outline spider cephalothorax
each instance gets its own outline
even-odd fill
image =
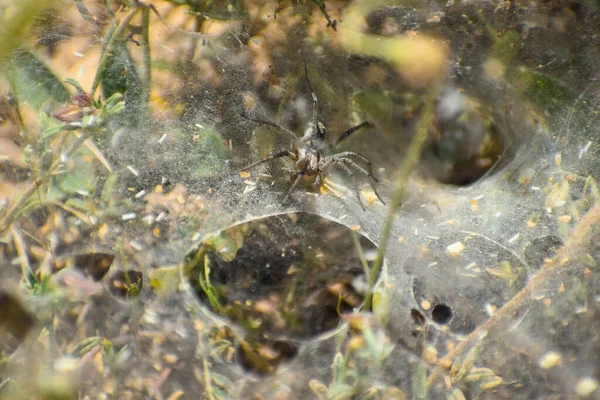
[[[327,133],[326,125],[318,119],[318,112],[319,108],[318,99],[313,90],[308,75],[307,69],[305,64],[306,80],[312,96],[312,117],[307,126],[302,137],[298,138],[294,132],[272,121],[252,118],[242,114],[246,118],[254,122],[274,127],[287,134],[291,137],[292,141],[291,149],[271,154],[267,157],[245,167],[242,172],[261,164],[279,158],[287,156],[294,160],[296,171],[292,185],[284,198],[283,203],[287,201],[290,195],[300,182],[303,177],[314,177],[314,188],[320,188],[324,176],[332,165],[340,165],[349,175],[353,176],[353,170],[369,178],[373,191],[381,203],[385,204],[377,192],[375,185],[378,181],[373,175],[371,169],[371,162],[366,158],[356,153],[347,151],[327,156],[323,153],[328,147],[325,141]],[[334,147],[358,129],[373,126],[370,122],[365,121],[342,133],[334,143]],[[357,192],[359,202],[362,206],[359,193]],[[358,162],[367,166],[362,166]]]

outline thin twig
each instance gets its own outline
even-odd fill
[[[146,104],[146,107],[149,107],[150,102],[151,82],[151,52],[149,40],[150,12],[151,11],[149,7],[147,7],[142,10],[142,44],[143,62],[145,71],[144,76],[145,79],[144,84],[144,96]]]
[[[79,219],[87,225],[92,225],[92,223],[89,216],[71,207],[66,204],[56,201],[50,201],[49,204],[51,204],[61,208],[70,213]]]
[[[414,136],[407,151],[405,159],[400,168],[398,182],[389,205],[382,232],[378,254],[372,269],[369,284],[369,288],[373,288],[380,272],[383,262],[390,236],[394,215],[400,206],[402,200],[411,174],[420,159],[423,147],[427,137],[427,132],[433,121],[434,115],[434,106],[437,90],[432,90],[427,99]],[[372,290],[366,296],[364,309],[368,310],[371,306],[372,298]]]
[[[312,0],[320,9],[323,16],[326,18],[327,22],[327,27],[331,26],[334,31],[336,31],[337,22],[336,20],[331,18],[331,16],[327,13],[325,4],[323,0]]]
[[[25,243],[18,230],[16,226],[12,225],[12,233],[14,245],[18,255],[21,266],[23,279],[27,280],[27,277],[32,274],[32,270],[30,266]]]
[[[367,282],[370,282],[370,271],[368,263],[364,254],[364,252],[362,246],[359,241],[357,233],[355,231],[351,230],[350,232],[356,249],[358,253],[365,275]]]
[[[29,186],[17,201],[13,205],[4,216],[0,222],[0,233],[7,229],[11,224],[15,215],[20,209],[22,205],[26,202],[37,188],[42,184],[41,180],[35,179]]]
[[[42,184],[47,183],[50,179],[63,164],[60,157],[51,165],[51,166],[45,176],[39,179],[35,179],[28,187],[18,200],[17,200],[0,221],[0,233],[1,233],[8,229],[19,213],[21,211],[24,204]],[[81,136],[64,152],[64,156],[68,157],[79,148],[79,146],[87,140],[86,136]]]
[[[210,400],[214,400],[212,384],[211,383],[211,379],[210,372],[208,367],[208,363],[204,357],[203,358],[203,369],[205,392]]]
[[[109,173],[113,173],[112,167],[109,162],[95,143],[91,138],[84,138],[83,143],[103,166],[107,169]],[[79,132],[74,130],[74,135],[80,139],[84,136]]]
[[[491,316],[487,321],[472,332],[465,340],[461,342],[439,361],[438,365],[448,365],[466,349],[470,348],[475,341],[481,340],[484,332],[488,332],[498,326],[511,320],[519,309],[525,305],[531,298],[530,294],[541,287],[547,280],[558,273],[569,269],[569,264],[578,260],[577,256],[588,249],[594,244],[600,234],[600,205],[597,205],[584,216],[579,224],[574,229],[570,237],[563,247],[557,252],[557,256],[547,261],[539,272],[531,278],[525,287]],[[444,370],[441,366],[437,366],[427,379],[427,389],[431,386]]]

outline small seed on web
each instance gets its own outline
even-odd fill
[[[460,242],[456,242],[452,244],[448,246],[447,245],[447,250],[450,255],[452,256],[456,256],[460,254],[465,248],[465,246]]]
[[[539,366],[543,369],[550,369],[561,364],[562,360],[562,356],[558,353],[554,351],[550,351],[546,353],[538,360]]]
[[[589,377],[585,377],[580,379],[577,383],[575,387],[575,392],[578,396],[585,397],[590,395],[598,389],[599,385],[598,381],[596,379]]]

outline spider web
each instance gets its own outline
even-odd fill
[[[339,149],[354,151],[372,160],[383,198],[389,200],[398,180],[396,174],[418,120],[420,92],[389,81],[400,79],[383,63],[341,51],[326,53],[335,46],[322,31],[322,14],[315,14],[311,39],[302,39],[294,8],[285,6],[279,19],[291,23],[288,33],[275,23],[279,2],[272,2],[255,12],[272,22],[271,32],[265,24],[260,41],[245,40],[254,27],[233,21],[219,38],[182,29],[166,30],[164,47],[181,38],[196,40],[192,60],[167,63],[178,74],[179,82],[157,71],[157,85],[185,105],[180,113],[146,121],[137,112],[142,104],[133,89],[126,98],[128,117],[112,126],[106,156],[118,169],[121,195],[131,200],[132,209],[117,216],[116,229],[108,235],[121,268],[135,258],[147,278],[168,265],[179,272],[178,266],[214,235],[248,223],[263,234],[268,218],[292,222],[301,212],[332,223],[341,236],[325,236],[313,222],[292,224],[290,230],[255,241],[256,257],[242,252],[247,270],[228,281],[213,270],[214,284],[222,290],[262,290],[242,278],[267,269],[269,253],[276,258],[293,243],[312,256],[311,265],[324,268],[325,277],[338,265],[334,262],[319,264],[319,251],[328,251],[327,241],[339,240],[340,264],[350,265],[354,278],[343,282],[359,296],[367,291],[353,232],[365,248],[381,243],[382,226],[389,217],[393,221],[386,260],[376,287],[389,301],[381,322],[371,323],[376,352],[352,360],[353,371],[341,385],[332,368],[337,353],[352,354],[353,332],[341,317],[339,326],[300,337],[280,329],[261,333],[260,340],[298,341],[295,354],[268,374],[257,375],[228,353],[238,354],[245,335],[261,323],[260,318],[234,319],[219,314],[192,284],[200,279],[196,270],[191,278],[182,267],[183,287],[163,295],[144,285],[139,302],[100,296],[77,319],[89,322],[88,331],[132,348],[123,356],[152,377],[168,351],[184,365],[171,368],[170,390],[205,391],[210,378],[232,398],[249,398],[249,393],[266,398],[313,398],[315,382],[341,390],[362,379],[382,392],[393,387],[416,398],[427,388],[429,398],[445,398],[459,389],[468,397],[540,398],[581,392],[599,382],[597,245],[595,239],[599,193],[597,85],[571,77],[572,88],[546,79],[543,74],[515,78],[515,88],[535,80],[553,88],[545,104],[537,100],[544,85],[514,91],[481,75],[489,37],[467,47],[453,24],[471,11],[468,4],[456,5],[457,9],[417,10],[411,7],[385,7],[369,16],[366,23],[394,36],[392,19],[404,30],[426,29],[447,12],[441,31],[456,47],[457,58],[446,83],[451,93],[466,92],[465,98],[450,96],[450,105],[460,108],[467,100],[490,107],[506,138],[498,164],[469,185],[454,186],[434,180],[426,162],[412,174],[401,207],[394,213],[363,190],[364,210],[356,199],[354,184],[343,171],[332,171],[321,193],[311,193],[304,187],[292,192],[289,205],[281,204],[294,170],[288,159],[259,167],[246,177],[239,169],[273,151],[287,150],[290,139],[274,130],[249,123],[239,113],[250,110],[253,116],[273,120],[300,135],[311,113],[310,94],[303,77],[305,61],[333,141],[342,131],[367,119],[376,127],[354,133]],[[140,86],[128,73],[143,64],[127,42],[114,66],[116,85]],[[151,247],[137,247],[136,235],[152,238]],[[74,336],[71,315],[60,331]],[[379,81],[367,82],[363,74],[368,68]],[[155,229],[166,227],[169,222],[166,236],[155,238]],[[280,268],[292,276],[297,266],[290,263]],[[283,286],[274,284],[270,296],[277,297]],[[535,30],[535,23],[520,15],[528,29]],[[245,300],[236,292],[227,305]],[[152,339],[158,331],[167,335],[159,340]],[[151,347],[152,363],[143,357]],[[122,218],[133,212],[135,221]],[[310,285],[309,294],[321,293]],[[209,259],[216,270],[218,258]],[[220,328],[232,329],[228,337]]]

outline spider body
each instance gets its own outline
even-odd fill
[[[295,150],[293,158],[295,158],[296,162],[295,166],[297,170],[304,171],[304,175],[309,176],[313,176],[319,173],[322,168],[322,158],[320,152],[311,148],[302,147]]]
[[[295,161],[295,168],[296,172],[293,177],[293,182],[282,202],[286,203],[293,191],[303,178],[310,178],[313,182],[313,187],[318,190],[330,167],[337,165],[343,168],[351,177],[355,171],[368,178],[375,194],[381,203],[385,204],[378,193],[375,186],[378,181],[372,174],[370,161],[357,153],[346,151],[327,156],[324,151],[328,148],[326,143],[327,129],[324,123],[318,119],[318,100],[312,88],[305,65],[306,80],[310,90],[313,102],[311,122],[309,121],[301,138],[297,137],[295,133],[272,121],[252,118],[244,114],[241,115],[251,121],[262,124],[272,126],[289,135],[292,141],[291,149],[271,154],[267,157],[245,167],[241,171],[246,171],[260,164],[286,156]],[[365,121],[360,124],[350,128],[341,134],[336,141],[334,147],[357,130],[366,127],[373,127],[371,123]],[[364,210],[358,190],[357,192],[358,202]]]

